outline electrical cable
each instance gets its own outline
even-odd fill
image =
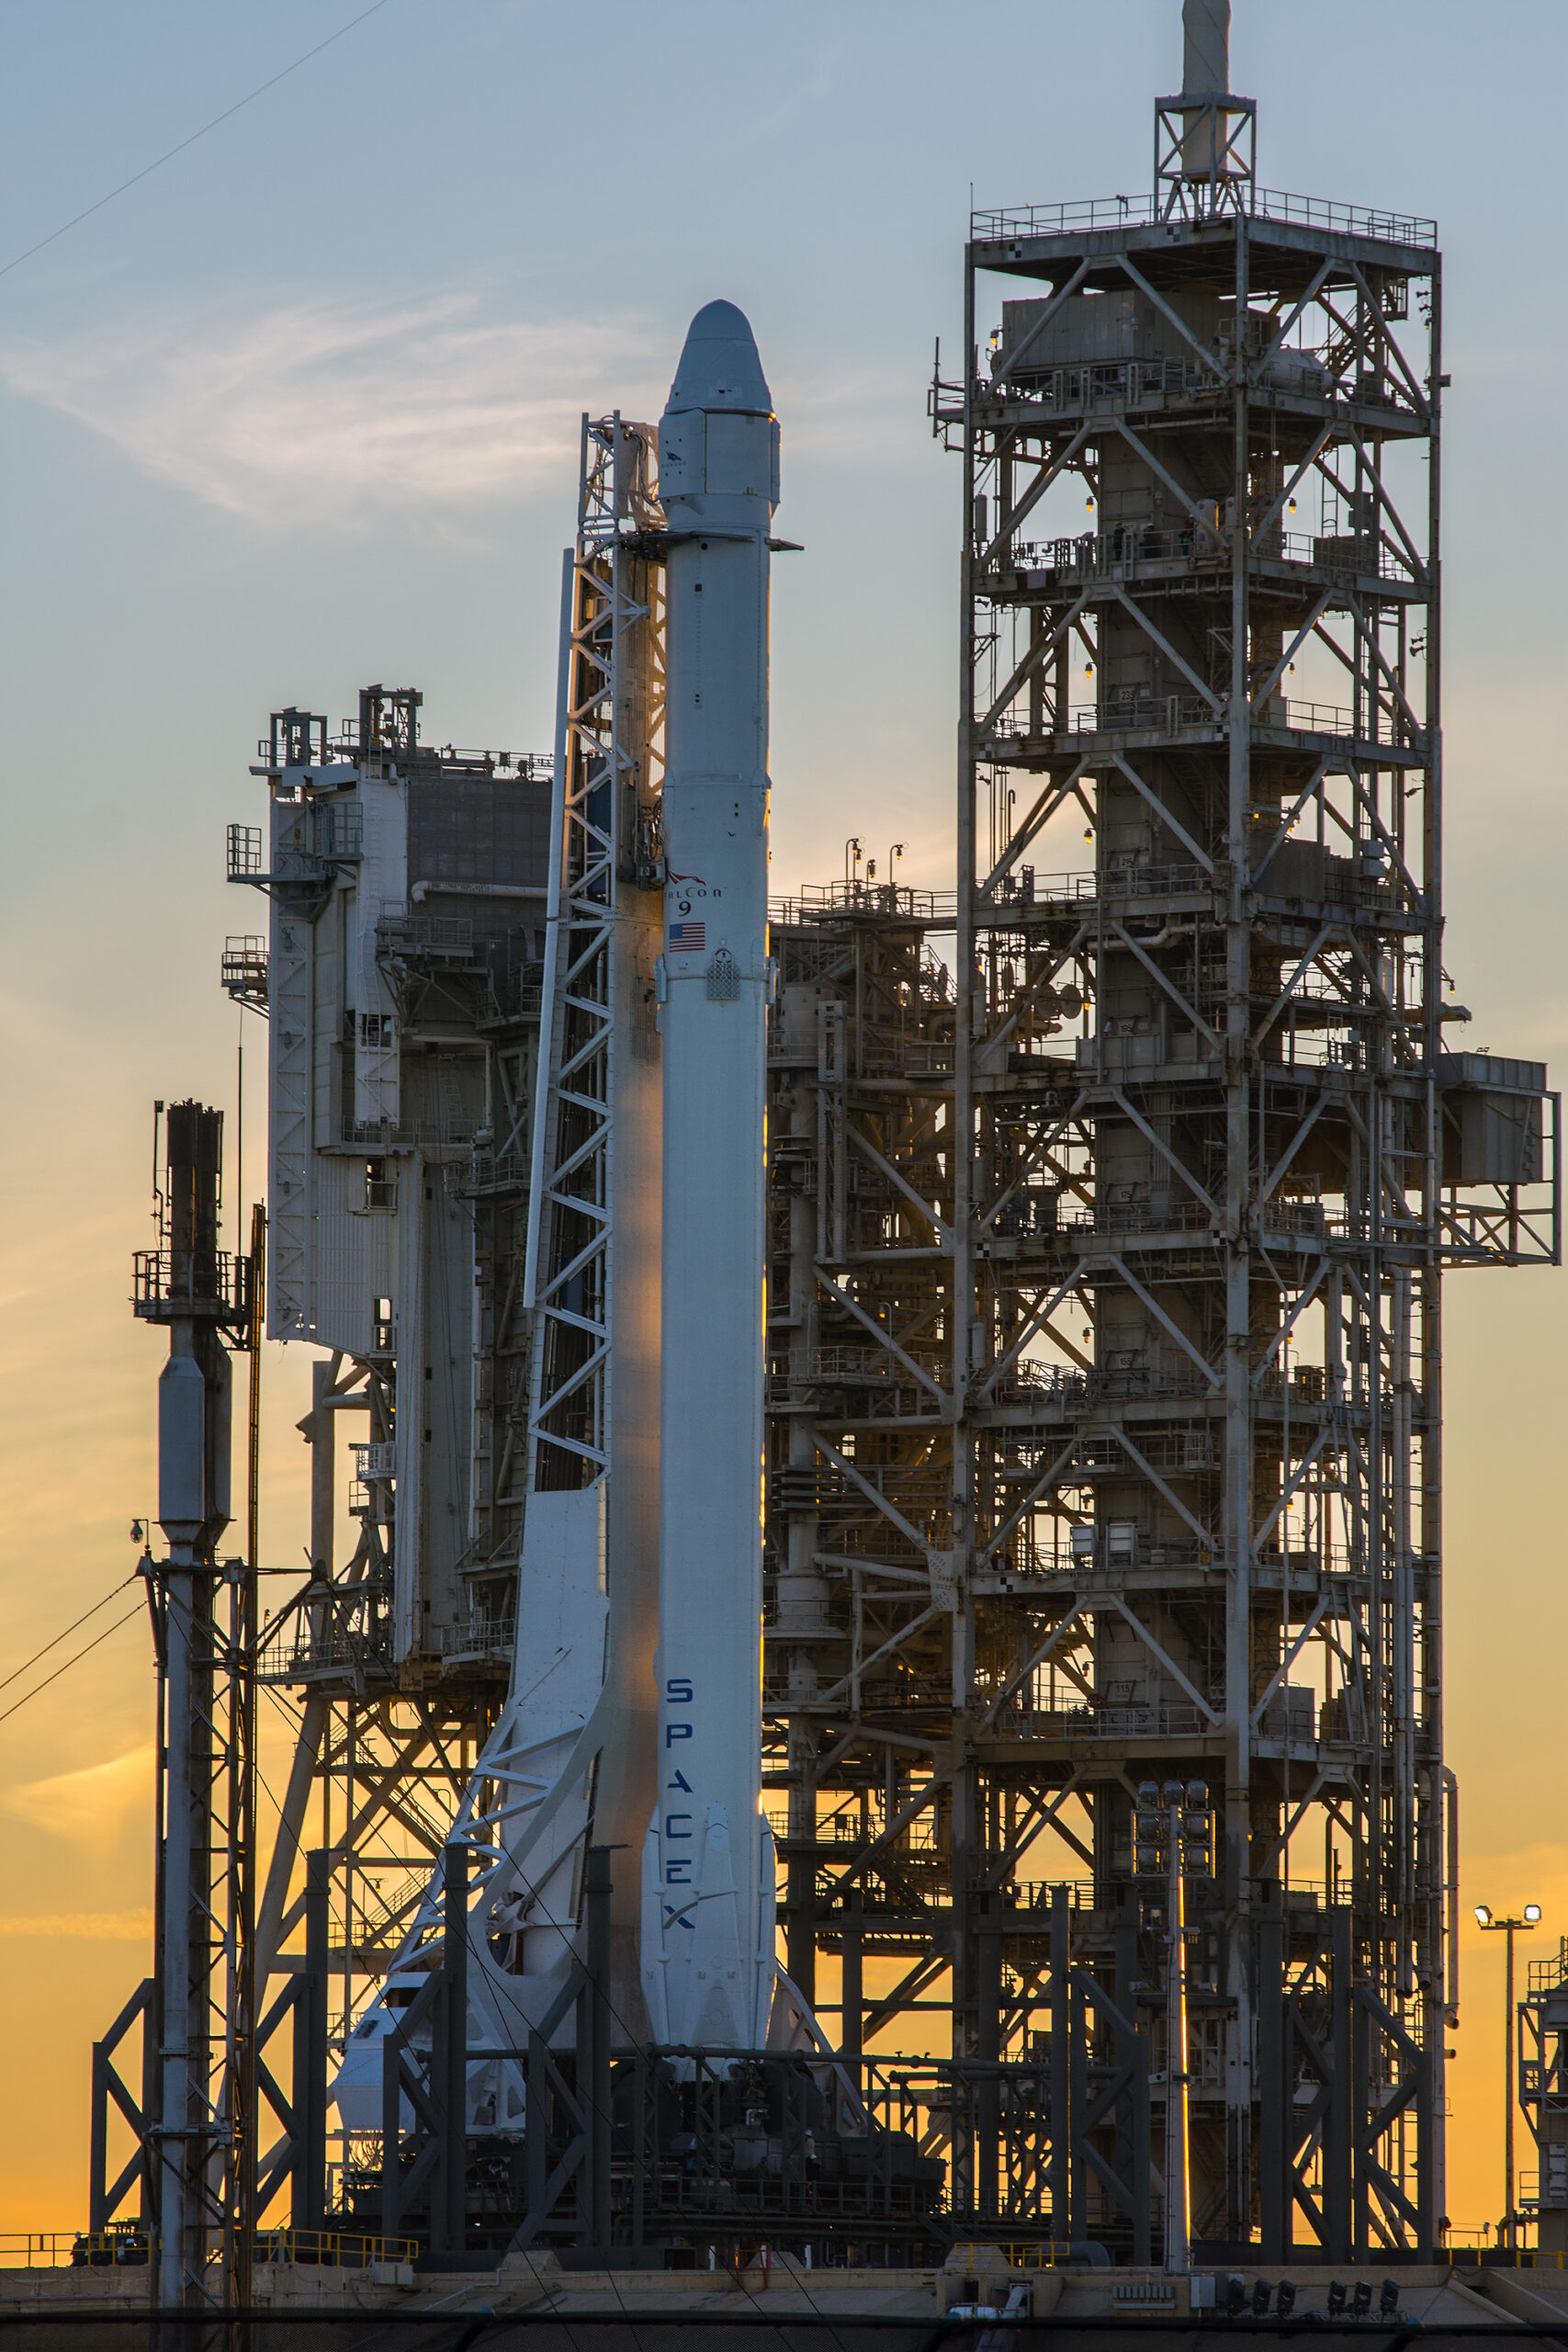
[[[81,1626],[86,1623],[138,1577],[141,1571],[137,1570],[112,1589],[87,1611],[0,1681],[0,1691],[7,1688]]]
[[[388,0],[370,0],[372,4],[297,59],[127,179],[7,262],[0,266],[0,277],[4,277],[116,199],[270,90],[388,5]]]
[[[4,1723],[72,1668],[115,1633],[141,1614],[142,1605],[140,1600],[127,1614],[97,1636],[41,1682],[0,1714],[0,1724]]]

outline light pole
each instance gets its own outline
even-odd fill
[[[1496,1917],[1486,1905],[1474,1905],[1474,1914],[1483,1930],[1506,1932],[1505,2048],[1505,2153],[1506,2191],[1499,2239],[1514,2251],[1517,2247],[1514,2122],[1515,2086],[1514,2057],[1515,2009],[1514,1939],[1516,1933],[1532,1929],[1541,1919],[1540,1904],[1525,1904],[1521,1917]]]

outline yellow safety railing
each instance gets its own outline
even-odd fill
[[[130,2224],[100,2232],[0,2232],[0,2268],[145,2267],[150,2256],[147,2233]],[[383,2262],[413,2262],[420,2248],[414,2238],[370,2236],[354,2233],[279,2229],[256,2233],[254,2258],[257,2264],[364,2268]],[[209,2254],[216,2260],[219,2249],[214,2245]]]
[[[399,2237],[376,2237],[339,2232],[285,2229],[257,2233],[254,2259],[259,2263],[361,2268],[383,2262],[413,2262],[419,2251],[417,2239]]]
[[[961,2258],[972,2267],[980,2257],[1002,2254],[1010,2267],[1021,2268],[1052,2267],[1071,2258],[1072,2249],[1067,2242],[1013,2242],[987,2241],[953,2245],[950,2258]]]
[[[88,2242],[80,2232],[0,2232],[0,2268],[68,2267],[80,2258],[76,2249],[85,2247]]]

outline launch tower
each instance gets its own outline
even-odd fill
[[[1433,223],[1265,189],[1253,174],[1254,103],[1229,91],[1226,6],[1189,0],[1183,89],[1157,103],[1153,196],[976,213],[965,254],[962,365],[936,375],[932,426],[964,469],[956,899],[856,876],[781,909],[771,1152],[773,1410],[769,1683],[791,1975],[831,2014],[818,1952],[837,1960],[843,2048],[906,2046],[951,2006],[953,2056],[997,2065],[996,2089],[952,2121],[954,2194],[1001,2216],[1046,2189],[1061,2239],[1094,2234],[1144,2257],[1163,2226],[1160,2113],[1183,2067],[1190,2098],[1193,2238],[1346,2260],[1388,2243],[1430,2247],[1440,2216],[1442,2070],[1457,1866],[1442,1745],[1440,1289],[1445,1270],[1558,1261],[1556,1109],[1541,1066],[1461,1048],[1442,966],[1439,545],[1440,267]],[[1215,1865],[1188,1885],[1189,2047],[1167,2049],[1162,1888],[1142,1884],[1134,1822],[1150,1784],[1219,1817]],[[1067,2034],[1073,2090],[1047,2133],[1007,2071]]]
[[[935,370],[932,429],[963,467],[956,888],[920,891],[867,869],[761,911],[766,854],[767,601],[777,432],[750,330],[728,303],[698,314],[661,427],[585,420],[553,763],[422,744],[418,694],[367,688],[350,729],[289,707],[260,747],[269,824],[231,829],[230,876],[270,898],[269,936],[231,941],[225,985],[271,1015],[269,1330],[317,1344],[310,1580],[243,1649],[299,1719],[277,1840],[255,1909],[238,1878],[255,2037],[218,2021],[197,2056],[216,2109],[264,2109],[250,2211],[418,2238],[448,2262],[518,2250],[773,2245],[880,2260],[975,2241],[1095,2246],[1134,2265],[1427,2254],[1442,2229],[1443,2032],[1454,2019],[1458,1806],[1442,1745],[1441,1281],[1448,1269],[1559,1261],[1558,1110],[1541,1065],[1467,1048],[1442,960],[1439,539],[1440,267],[1433,223],[1265,189],[1254,173],[1255,106],[1230,91],[1224,0],[1187,0],[1183,87],[1156,104],[1153,194],[972,216],[959,365]],[[192,2292],[232,2196],[201,2162],[177,2065],[142,2100],[186,2237],[161,2256]],[[219,1505],[170,1512],[170,1609],[190,1562],[208,1572]],[[334,1429],[362,1413],[350,1557],[335,1555]],[[162,2015],[188,1973],[185,1911],[166,1896]],[[110,2063],[123,2018],[96,2067],[100,2115],[135,2106]],[[243,2065],[291,2017],[293,2073]],[[182,1334],[192,1312],[152,1278],[143,1309]],[[252,1288],[202,1312],[217,1329],[254,1325]],[[96,2221],[136,2183],[108,2180],[97,2131]],[[758,1327],[767,1358],[764,1460],[757,1461]],[[774,1846],[785,1976],[769,1949]]]

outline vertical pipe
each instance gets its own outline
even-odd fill
[[[321,2231],[325,2222],[329,1969],[329,1895],[331,1855],[321,1849],[308,1854],[305,1898],[305,1962],[301,1989],[297,1996],[295,2040],[296,2067],[293,2093],[296,2138],[291,2220],[296,2230]]]
[[[185,2302],[193,2221],[186,2176],[190,2153],[191,2064],[190,1931],[194,1830],[191,1777],[192,1567],[188,1561],[164,1567],[168,1700],[165,1730],[165,1833],[163,1915],[159,1926],[161,2095],[157,2118],[156,2164],[159,2177],[158,2302],[172,2311]]]
[[[1051,2150],[1049,2168],[1053,2240],[1067,2244],[1075,2234],[1070,2209],[1070,2088],[1069,2058],[1071,2022],[1069,1994],[1070,1944],[1069,1889],[1063,1884],[1052,1889],[1050,1933],[1051,2005]]]
[[[1285,2008],[1283,1927],[1278,1882],[1265,1885],[1257,1929],[1258,1959],[1258,1971],[1259,2161],[1261,2256],[1266,2263],[1283,2263],[1292,2259],[1292,2200],[1289,2188],[1291,2088],[1286,2055],[1288,2041]]]
[[[1435,2214],[1446,2212],[1446,2025],[1456,2022],[1459,1998],[1459,1865],[1457,1781],[1442,1768],[1446,1734],[1443,1707],[1444,1634],[1443,1492],[1444,1464],[1442,1279],[1440,1262],[1431,1261],[1422,1272],[1423,1343],[1422,1551],[1424,1555],[1428,1737],[1433,1781],[1429,1801],[1437,1803],[1437,1774],[1442,1770],[1449,1807],[1449,1897],[1446,1937],[1439,1922],[1434,1939],[1447,1965],[1433,1972],[1447,1980],[1427,2002],[1423,2040],[1430,2063],[1429,2099],[1434,2146],[1431,2182]],[[1427,1079],[1427,1146],[1426,1221],[1429,1232],[1437,1228],[1441,1184],[1441,1115],[1436,1083],[1442,1046],[1442,871],[1444,815],[1441,718],[1441,491],[1442,292],[1440,262],[1432,270],[1427,383],[1429,412],[1426,695],[1427,773],[1423,804],[1422,884],[1426,922],[1423,1013]]]
[[[1149,2042],[1147,2035],[1141,2031],[1134,2033],[1131,2103],[1133,2150],[1131,2186],[1133,2207],[1133,2259],[1135,2266],[1148,2267],[1152,2259],[1151,2201],[1151,2106],[1149,2084]]]
[[[444,1897],[443,1990],[436,2016],[440,2041],[437,2105],[444,2120],[445,2142],[433,2197],[432,2251],[461,2256],[466,2250],[468,1995],[468,1975],[469,1939],[468,1848],[457,1838],[445,1847]]]
[[[1190,2086],[1188,2059],[1184,1878],[1180,1808],[1173,1805],[1168,1814],[1169,1872],[1168,1880],[1165,2172],[1166,2179],[1165,2267],[1168,2272],[1185,2271],[1190,2268]]]
[[[1124,1885],[1117,1900],[1117,1926],[1112,1933],[1117,2004],[1117,2066],[1128,2075],[1128,2097],[1117,2101],[1117,2133],[1114,2137],[1114,2163],[1134,2200],[1134,2263],[1148,2263],[1149,2247],[1149,2052],[1138,2023],[1138,1996],[1143,1989],[1138,1955],[1138,1890]]]
[[[1435,2068],[1431,2052],[1421,2048],[1411,2061],[1416,2080],[1415,2115],[1416,2137],[1416,2261],[1429,2264],[1438,2259],[1440,2239],[1436,2188],[1439,2143],[1435,2136],[1432,2086]]]
[[[1238,217],[1235,227],[1236,332],[1233,399],[1232,654],[1227,723],[1229,760],[1226,842],[1226,1004],[1224,1042],[1226,1315],[1224,1372],[1224,1555],[1227,1579],[1224,1664],[1226,1770],[1223,1864],[1227,1934],[1226,1991],[1235,2007],[1226,2063],[1228,2237],[1246,2237],[1251,2226],[1252,2015],[1247,1951],[1251,1888],[1251,1634],[1253,1485],[1250,1238],[1254,1220],[1249,1124],[1251,937],[1248,887],[1251,723],[1248,646],[1250,578],[1248,403],[1244,321],[1249,301],[1249,255],[1246,220]]]
[[[584,1886],[585,1951],[590,2031],[586,2046],[579,2053],[579,2096],[586,2098],[589,2138],[588,2192],[589,2243],[594,2249],[606,2250],[611,2244],[612,2128],[612,2010],[610,1996],[612,1866],[610,1848],[596,1844],[588,1848]]]
[[[1368,2259],[1375,2247],[1372,2219],[1375,2208],[1368,2158],[1376,2161],[1376,2147],[1368,2130],[1368,2120],[1382,2101],[1372,2079],[1374,2041],[1371,2014],[1365,2002],[1356,1998],[1353,1983],[1348,1994],[1350,2032],[1350,2064],[1348,2075],[1352,2087],[1350,2184],[1352,2199],[1350,2259]]]
[[[962,362],[964,372],[964,469],[961,551],[954,998],[954,1080],[948,1146],[953,1206],[951,1321],[953,1396],[962,1415],[975,1364],[976,1312],[973,1215],[976,1146],[975,1040],[984,1023],[985,1002],[976,953],[977,776],[974,702],[975,650],[976,387],[978,369],[976,311],[976,272],[972,242],[966,242]],[[976,2016],[973,1902],[979,1839],[976,1767],[960,1761],[951,1783],[952,2053],[956,2062],[971,2052]],[[953,1422],[950,1481],[951,1539],[958,1581],[957,1607],[950,1619],[953,1755],[963,1758],[969,1750],[968,1711],[975,1657],[974,1545],[975,1430],[966,1414]],[[965,2156],[955,2137],[953,2159],[955,2186]]]
[[[1081,2150],[1089,2109],[1089,2060],[1092,2014],[1089,1998],[1070,1969],[1066,1974],[1069,1988],[1067,2045],[1068,2086],[1067,2093],[1069,2186],[1067,2201],[1070,2222],[1066,2234],[1072,2241],[1088,2235],[1092,2225],[1088,2193],[1091,2174]]]
[[[158,2169],[151,2138],[151,2126],[157,2112],[160,2062],[160,2036],[158,2025],[161,2011],[156,1974],[144,1982],[141,2004],[141,2035],[140,2108],[143,2142],[141,2185],[141,2219],[149,2234],[150,2287],[156,2284],[155,2253],[160,2194]]]
[[[1390,1497],[1393,1550],[1392,1580],[1394,1626],[1393,1654],[1393,1783],[1398,1806],[1393,1905],[1396,1917],[1408,1923],[1396,1949],[1393,1989],[1403,2002],[1416,1992],[1416,1956],[1424,1940],[1416,1898],[1416,1808],[1422,1803],[1416,1765],[1416,1608],[1411,1519],[1413,1327],[1412,1279],[1408,1268],[1396,1266],[1390,1274]]]
[[[1451,2030],[1459,2025],[1460,1983],[1460,1827],[1458,1777],[1450,1768],[1443,1767],[1446,1876],[1446,1965],[1444,1973],[1444,2005],[1442,2023]]]
[[[1506,1927],[1506,1977],[1504,2025],[1505,2052],[1505,2198],[1503,2209],[1504,2243],[1511,2251],[1516,2246],[1515,2097],[1514,2025],[1515,1992],[1515,1926],[1511,1920]]]
[[[1352,2255],[1352,2150],[1359,2085],[1353,2080],[1351,2024],[1352,1914],[1349,1905],[1337,1905],[1331,1911],[1329,2065],[1331,2074],[1324,2135],[1323,2197],[1326,2260],[1334,2264],[1348,2262]]]
[[[999,2074],[1001,2052],[1001,1953],[1000,1923],[992,1907],[998,1898],[989,1893],[977,1894],[971,1931],[976,1939],[975,1981],[976,2001],[974,2031],[975,2056],[982,2063],[976,2106],[976,2143],[974,2152],[974,2188],[976,2215],[999,2211],[997,2198],[1001,2132]]]

